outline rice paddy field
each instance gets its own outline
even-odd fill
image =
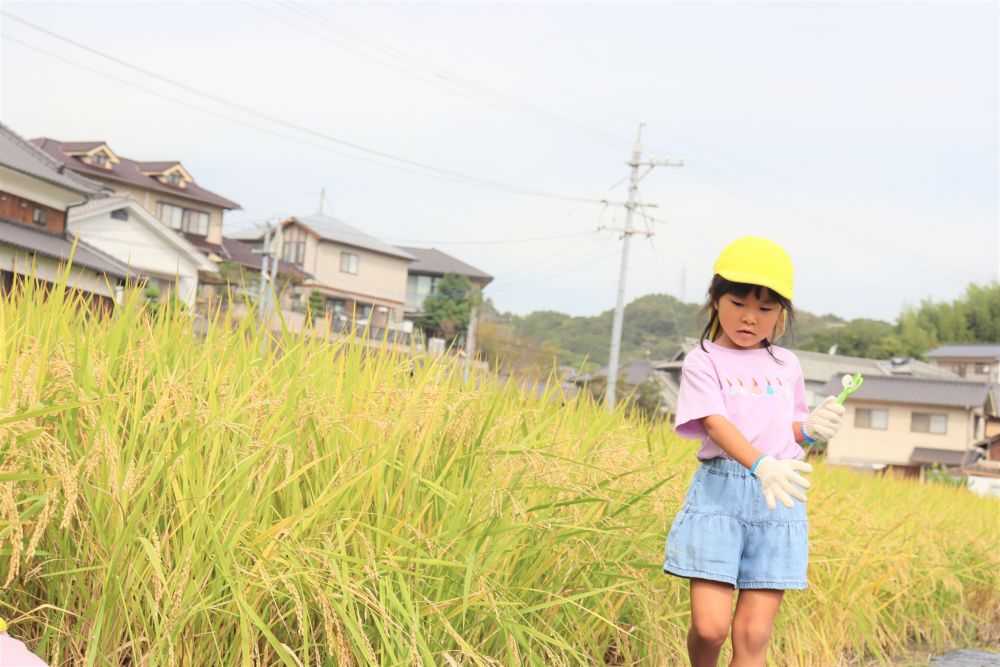
[[[195,336],[192,317],[167,307],[150,313],[135,290],[113,317],[96,317],[59,285],[45,299],[31,283],[0,304],[0,614],[16,636],[53,665],[686,665],[685,639],[689,617],[686,582],[661,573],[664,539],[694,469],[694,447],[662,428],[550,390],[540,399],[487,376],[468,381],[452,362],[300,335],[263,333],[251,321],[213,320]],[[996,624],[1000,593],[1000,504],[956,488],[861,476],[817,463],[810,491],[811,589],[786,595],[769,654],[772,665],[889,664],[900,651],[976,644]]]

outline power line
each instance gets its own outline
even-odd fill
[[[443,88],[452,92],[552,128],[563,130],[599,143],[615,147],[624,145],[621,139],[596,128],[591,128],[500,92],[424,61],[325,16],[311,8],[290,2],[278,2],[280,6],[304,18],[336,32],[405,64],[426,72],[435,78],[428,79],[384,60],[345,45],[337,41],[268,12],[257,6],[248,6],[360,56],[435,86]],[[453,88],[447,84],[471,90],[496,102],[476,98]],[[502,104],[525,112],[518,113],[508,108],[501,108],[496,104]],[[544,120],[523,115],[524,113],[533,114]]]
[[[842,231],[836,223],[811,213],[801,211],[760,194],[746,186],[736,183],[703,168],[695,167],[687,172],[697,180],[761,206],[769,208],[825,234],[838,238],[853,247],[864,247],[875,253],[918,268],[935,272],[942,276],[962,281],[967,278],[953,272],[957,270],[937,263],[932,260],[898,250],[890,244],[870,236],[862,238]]]
[[[4,10],[0,10],[0,14],[59,40],[120,65],[218,103],[282,126],[366,153],[453,179],[459,179],[478,185],[526,195],[590,203],[602,203],[601,200],[545,192],[462,173],[401,157],[329,135],[255,110],[246,106],[138,66],[93,48],[13,15]],[[12,40],[49,55],[53,55],[17,40]],[[231,118],[226,120],[241,122]],[[93,69],[80,65],[86,69]]]
[[[537,274],[520,279],[511,283],[492,288],[492,292],[494,292],[523,287],[563,276],[573,271],[593,265],[608,257],[618,254],[616,249],[594,258],[594,255],[607,249],[602,247],[587,252],[566,262],[549,267]]]

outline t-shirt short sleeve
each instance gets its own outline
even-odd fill
[[[718,374],[708,354],[698,349],[686,356],[682,369],[681,380],[675,422],[675,432],[682,437],[690,439],[700,439],[707,436],[699,419],[710,415],[717,414],[728,418]]]

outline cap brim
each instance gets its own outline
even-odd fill
[[[743,283],[763,286],[789,300],[794,298],[793,292],[791,288],[786,286],[776,286],[770,278],[747,272],[729,271],[721,272],[720,270],[719,275],[733,282]]]

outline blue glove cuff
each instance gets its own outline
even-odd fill
[[[802,435],[805,441],[810,445],[814,444],[819,440],[817,439],[810,438],[806,431],[804,426],[804,422],[801,423],[800,430]]]
[[[753,475],[760,462],[768,455],[763,455],[757,459],[754,463],[750,469],[751,476],[752,475]]]

